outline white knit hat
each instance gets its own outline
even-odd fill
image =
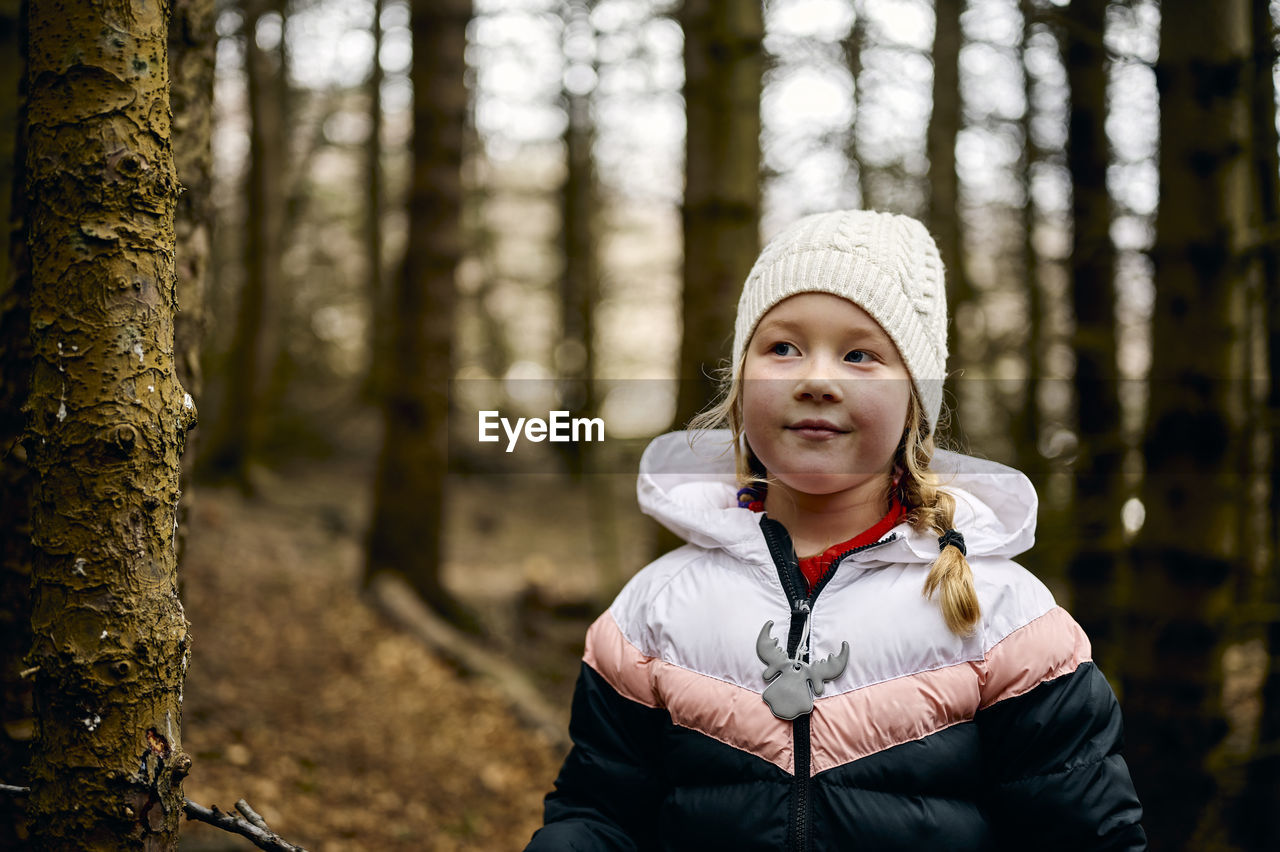
[[[761,318],[772,306],[793,295],[808,292],[828,293],[846,298],[865,310],[884,328],[903,358],[927,416],[930,430],[935,428],[940,411],[947,353],[947,313],[943,265],[936,245],[923,224],[907,216],[852,210],[809,215],[786,228],[765,247],[747,277],[737,310],[732,367],[735,379],[740,371],[743,352]]]

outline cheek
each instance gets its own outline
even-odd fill
[[[872,382],[859,386],[851,394],[851,402],[863,429],[900,436],[907,425],[910,389],[909,381]]]
[[[786,395],[783,383],[764,376],[744,377],[740,399],[740,407],[744,425],[750,425],[754,419],[757,423],[764,417],[776,412],[781,404],[777,397],[780,390]]]
[[[741,399],[741,412],[743,433],[758,458],[767,465],[767,457],[772,456],[773,436],[772,427],[779,423],[781,404],[766,391],[771,383],[767,382],[757,382],[753,391],[748,392],[745,388]]]
[[[741,414],[743,431],[749,437],[761,427],[767,418],[769,407],[761,394],[748,392],[744,389],[741,401]]]

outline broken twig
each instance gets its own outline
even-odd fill
[[[215,806],[211,809],[184,799],[184,809],[187,819],[204,822],[229,832],[239,834],[252,842],[256,846],[268,852],[308,852],[302,847],[288,842],[274,833],[260,815],[255,812],[243,799],[238,800],[235,806],[240,815],[224,812]]]
[[[270,831],[269,827],[262,816],[252,809],[244,799],[238,799],[235,805],[236,810],[242,814],[247,820],[264,831]]]

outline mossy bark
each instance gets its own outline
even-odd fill
[[[24,430],[23,408],[28,391],[31,357],[29,326],[30,280],[25,247],[23,165],[25,159],[23,102],[25,66],[24,4],[16,0],[0,2],[0,222],[8,223],[10,239],[0,244],[0,519],[0,663],[0,714],[4,723],[0,731],[0,781],[11,784],[25,783],[32,719],[31,679],[21,677],[30,643],[30,543],[29,498],[31,475],[20,440]],[[0,796],[0,848],[18,848],[25,836],[23,804],[14,796]]]
[[[178,188],[172,156],[167,45],[168,3],[95,1],[32,3],[29,32],[29,148],[27,162],[34,360],[25,444],[35,476],[32,505],[34,558],[32,620],[37,726],[31,767],[29,817],[35,847],[52,850],[174,849],[182,810],[181,779],[189,765],[180,737],[182,683],[189,645],[188,628],[178,596],[174,553],[180,456],[194,407],[175,376],[173,341],[175,304],[174,211]]]
[[[683,208],[683,322],[676,423],[683,425],[714,398],[718,383],[710,376],[727,360],[738,296],[759,251],[760,179],[760,96],[764,67],[762,10],[760,4],[686,0],[679,17],[685,34],[686,184]]]
[[[1162,6],[1160,52],[1156,73],[1160,96],[1160,197],[1154,249],[1153,354],[1144,452],[1146,468],[1141,494],[1147,517],[1132,550],[1134,596],[1129,605],[1123,679],[1129,757],[1153,849],[1209,848],[1219,787],[1210,759],[1228,729],[1222,701],[1224,633],[1241,573],[1249,565],[1241,535],[1240,508],[1248,499],[1240,474],[1245,445],[1245,296],[1249,277],[1256,274],[1255,254],[1244,251],[1252,204],[1249,77],[1250,57],[1250,8],[1245,0],[1208,4],[1192,0],[1166,0]]]

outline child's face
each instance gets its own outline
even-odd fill
[[[891,338],[866,311],[844,298],[824,293],[803,293],[783,300],[764,315],[747,346],[743,368],[742,407],[744,431],[751,448],[773,477],[786,488],[812,495],[865,492],[868,498],[882,493],[906,424],[911,386],[909,373]]]

